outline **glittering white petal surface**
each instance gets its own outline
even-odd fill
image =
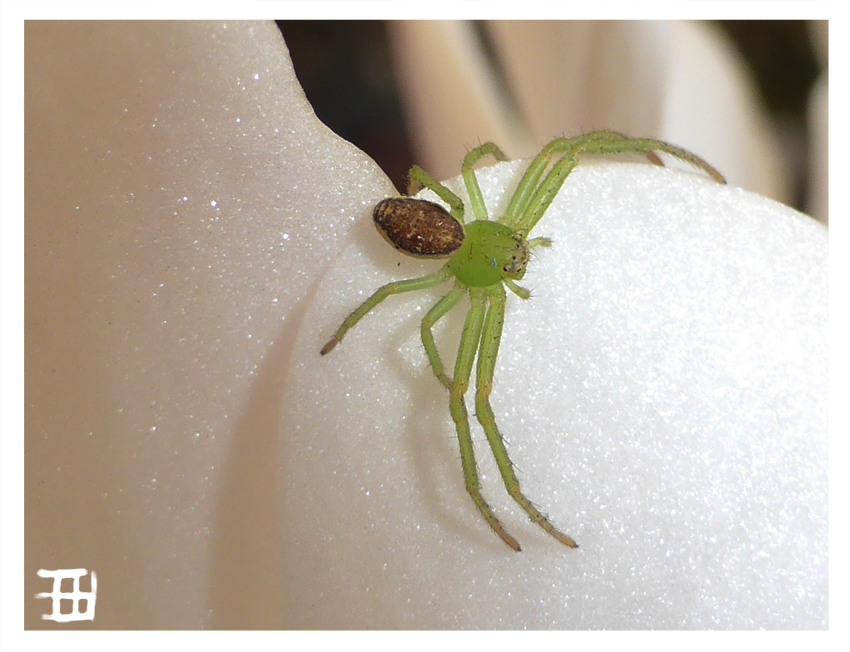
[[[409,263],[389,249],[375,262],[356,244],[341,252],[319,287],[296,342],[286,391],[282,474],[284,551],[298,551],[285,562],[291,624],[298,627],[665,628],[816,628],[826,626],[826,467],[827,461],[826,230],[811,219],[764,198],[693,175],[634,164],[599,164],[587,161],[570,178],[534,234],[554,237],[554,248],[539,252],[526,279],[535,296],[526,304],[511,296],[496,378],[493,406],[527,494],[582,546],[568,551],[535,527],[506,496],[480,431],[475,431],[486,496],[525,549],[514,554],[487,527],[464,491],[447,396],[430,373],[418,337],[418,322],[440,292],[393,297],[367,316],[331,354],[320,360],[315,354],[342,318],[380,284],[437,267]],[[482,173],[495,185],[489,206],[503,205],[522,165],[511,162]],[[453,352],[462,315],[456,314],[438,345]]]

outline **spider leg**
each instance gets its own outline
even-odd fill
[[[531,292],[526,288],[517,284],[509,278],[504,278],[502,281],[513,293],[523,300],[528,300],[531,296]]]
[[[504,216],[500,221],[525,233],[529,233],[551,203],[566,178],[575,166],[581,154],[611,154],[634,153],[643,155],[656,165],[664,165],[655,152],[665,152],[704,171],[717,182],[725,184],[725,179],[717,170],[703,159],[688,151],[660,140],[641,138],[631,138],[621,133],[609,130],[602,130],[571,138],[559,138],[551,141],[531,163],[512,197]],[[554,165],[544,181],[540,181],[553,156],[564,152],[564,157]],[[529,212],[535,213],[536,219],[529,219]]]
[[[429,288],[444,282],[452,276],[451,269],[446,265],[435,273],[416,278],[393,282],[385,285],[380,288],[348,316],[344,320],[338,330],[320,351],[321,355],[326,355],[340,342],[348,331],[354,326],[369,312],[389,296]]]
[[[438,380],[451,391],[452,381],[447,375],[433,337],[433,326],[456,305],[464,293],[463,287],[456,284],[453,290],[444,296],[430,309],[421,322],[421,338],[432,369]]]
[[[451,390],[450,409],[457,431],[463,471],[466,488],[476,506],[487,522],[506,544],[516,551],[521,551],[518,541],[508,533],[482,495],[476,466],[467,410],[464,397],[469,385],[469,381],[481,334],[486,308],[485,304],[486,296],[479,288],[472,288],[470,292],[471,308],[466,318],[460,343]]]
[[[529,200],[525,203],[525,207],[514,225],[517,231],[525,235],[529,233],[546,212],[560,190],[565,181],[577,164],[582,150],[589,145],[586,141],[575,146],[565,153],[563,157],[555,164],[542,182],[538,186]]]
[[[408,196],[412,196],[416,194],[420,188],[425,187],[432,191],[450,207],[449,212],[456,220],[462,224],[464,223],[464,205],[462,200],[445,186],[437,181],[423,169],[419,165],[414,165],[409,172]]]
[[[595,140],[607,140],[611,141],[628,139],[626,135],[613,131],[605,130],[570,138],[557,138],[547,144],[530,165],[526,171],[511,199],[504,215],[500,221],[509,226],[515,226],[527,208],[545,171],[554,155],[568,151]],[[651,151],[642,153],[654,164],[663,166],[661,159]]]
[[[492,389],[495,367],[504,319],[505,307],[505,289],[499,284],[488,290],[490,303],[482,329],[477,369],[475,406],[477,417],[485,433],[495,458],[505,486],[509,494],[526,512],[533,521],[548,533],[566,546],[574,548],[579,546],[572,538],[561,532],[535,507],[522,491],[501,434],[498,429],[489,399]]]
[[[630,137],[623,133],[611,130],[599,130],[566,140],[558,151],[566,151],[572,148],[576,145],[597,141],[625,141],[632,140]],[[663,167],[665,163],[651,150],[643,150],[636,152],[641,154],[654,164]]]
[[[464,159],[462,165],[462,174],[469,197],[475,218],[479,220],[489,219],[485,203],[475,174],[472,167],[477,161],[489,155],[493,155],[498,161],[504,161],[508,160],[507,156],[492,142],[488,142],[475,148],[468,153]]]
[[[567,151],[559,161],[555,164],[527,202],[524,210],[513,226],[524,235],[530,233],[549,207],[565,181],[577,164],[582,154],[646,153],[655,150],[665,152],[702,169],[718,182],[725,183],[725,179],[715,169],[702,159],[691,153],[662,141],[647,139],[631,139],[617,140],[611,135],[618,136],[617,132],[596,132],[580,137],[580,142]],[[595,137],[601,133],[601,137]]]
[[[540,179],[551,161],[552,156],[556,153],[553,146],[557,141],[553,141],[542,150],[533,160],[524,174],[519,184],[513,194],[504,215],[499,221],[513,228],[522,215],[539,183]]]
[[[536,247],[552,247],[552,240],[547,237],[537,237],[530,239],[527,241],[529,249],[532,249]]]
[[[590,142],[584,152],[592,154],[641,153],[645,154],[651,151],[662,151],[702,170],[719,183],[725,184],[726,180],[717,170],[703,159],[688,151],[665,142],[653,139],[639,138],[626,138],[605,142]]]

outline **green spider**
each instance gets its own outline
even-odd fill
[[[346,318],[320,354],[328,354],[354,325],[388,296],[430,288],[454,278],[454,287],[430,309],[421,322],[421,338],[434,375],[450,391],[450,412],[457,431],[465,486],[473,501],[491,528],[515,551],[522,550],[517,540],[505,529],[481,493],[465,399],[474,363],[477,357],[475,413],[485,433],[507,491],[537,525],[571,549],[578,543],[555,527],[523,494],[489,402],[505,312],[506,288],[524,300],[530,299],[530,292],[515,282],[524,278],[531,248],[551,246],[549,238],[528,238],[583,154],[641,153],[656,165],[664,165],[655,152],[664,152],[699,168],[721,184],[726,180],[704,160],[680,148],[658,140],[630,138],[614,131],[598,131],[573,138],[558,138],[547,144],[526,170],[502,217],[491,222],[472,165],[490,154],[500,162],[508,159],[492,141],[471,150],[462,161],[462,174],[475,220],[467,223],[462,200],[416,165],[410,170],[410,196],[421,186],[429,188],[451,208],[448,212],[438,204],[409,197],[385,199],[376,205],[373,215],[378,230],[397,249],[416,258],[449,258],[440,271],[417,278],[385,284]],[[433,328],[464,296],[468,294],[471,306],[465,320],[452,378],[447,374],[434,340]]]

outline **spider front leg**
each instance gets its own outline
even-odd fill
[[[527,235],[546,211],[566,179],[575,167],[582,154],[622,154],[631,153],[643,155],[656,165],[664,165],[654,151],[667,153],[702,170],[717,182],[725,184],[725,179],[719,172],[704,160],[688,151],[660,140],[641,138],[630,138],[618,132],[603,130],[572,138],[558,138],[549,143],[532,162],[522,178],[500,222]],[[544,180],[540,181],[552,158],[557,154],[563,154],[562,158],[554,165]]]
[[[492,391],[495,367],[503,326],[506,300],[504,287],[499,284],[488,289],[490,304],[482,329],[477,367],[476,390],[476,415],[485,433],[508,493],[526,512],[532,520],[557,540],[571,548],[575,548],[579,546],[572,538],[561,532],[539,511],[523,493],[513,468],[513,464],[505,447],[502,436],[498,429],[489,398]]]
[[[608,130],[603,130],[571,138],[556,138],[545,146],[528,167],[512,197],[501,221],[509,226],[515,226],[536,191],[539,182],[554,156],[588,144],[593,141],[611,141],[629,139],[624,134]],[[664,165],[660,158],[651,151],[641,152],[652,163],[660,166]]]
[[[464,396],[468,388],[472,369],[481,336],[486,308],[486,294],[478,288],[472,288],[470,292],[471,308],[465,320],[455,367],[454,378],[451,384],[450,410],[458,435],[462,466],[466,488],[477,508],[494,531],[515,551],[521,551],[518,541],[508,533],[482,495],[475,459],[467,411]]]
[[[516,230],[527,233],[531,231],[553,201],[567,177],[575,167],[583,154],[621,154],[630,153],[645,154],[660,150],[702,170],[718,183],[725,184],[725,178],[714,168],[704,160],[688,151],[665,142],[653,139],[635,138],[625,138],[618,140],[611,135],[618,136],[617,132],[597,132],[588,136],[602,134],[601,138],[589,138],[566,152],[561,160],[555,165],[536,191],[520,220]]]

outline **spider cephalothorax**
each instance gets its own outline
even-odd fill
[[[473,365],[477,359],[475,413],[493,453],[507,491],[535,523],[566,546],[578,547],[574,540],[557,529],[522,492],[489,401],[504,318],[507,288],[522,299],[529,299],[530,292],[515,282],[524,277],[531,248],[551,245],[549,238],[526,238],[544,214],[583,154],[641,153],[656,165],[663,165],[655,152],[664,152],[700,168],[721,184],[726,182],[714,168],[692,153],[659,140],[631,138],[613,131],[600,131],[573,138],[558,138],[547,144],[526,170],[502,217],[491,222],[472,165],[489,154],[502,161],[507,157],[491,142],[469,151],[462,164],[462,173],[475,220],[466,223],[463,200],[417,166],[410,169],[411,195],[419,185],[427,187],[449,206],[448,211],[436,203],[409,197],[383,199],[372,213],[379,232],[395,247],[406,254],[422,258],[449,258],[440,270],[422,277],[394,282],[380,288],[348,316],[320,353],[327,354],[340,342],[348,330],[388,296],[432,287],[454,278],[454,287],[430,309],[421,322],[421,340],[436,378],[450,391],[450,412],[457,431],[466,489],[490,527],[514,550],[520,551],[520,544],[506,530],[481,494],[465,400]],[[471,303],[465,322],[452,377],[447,374],[433,338],[433,326],[467,294]]]

